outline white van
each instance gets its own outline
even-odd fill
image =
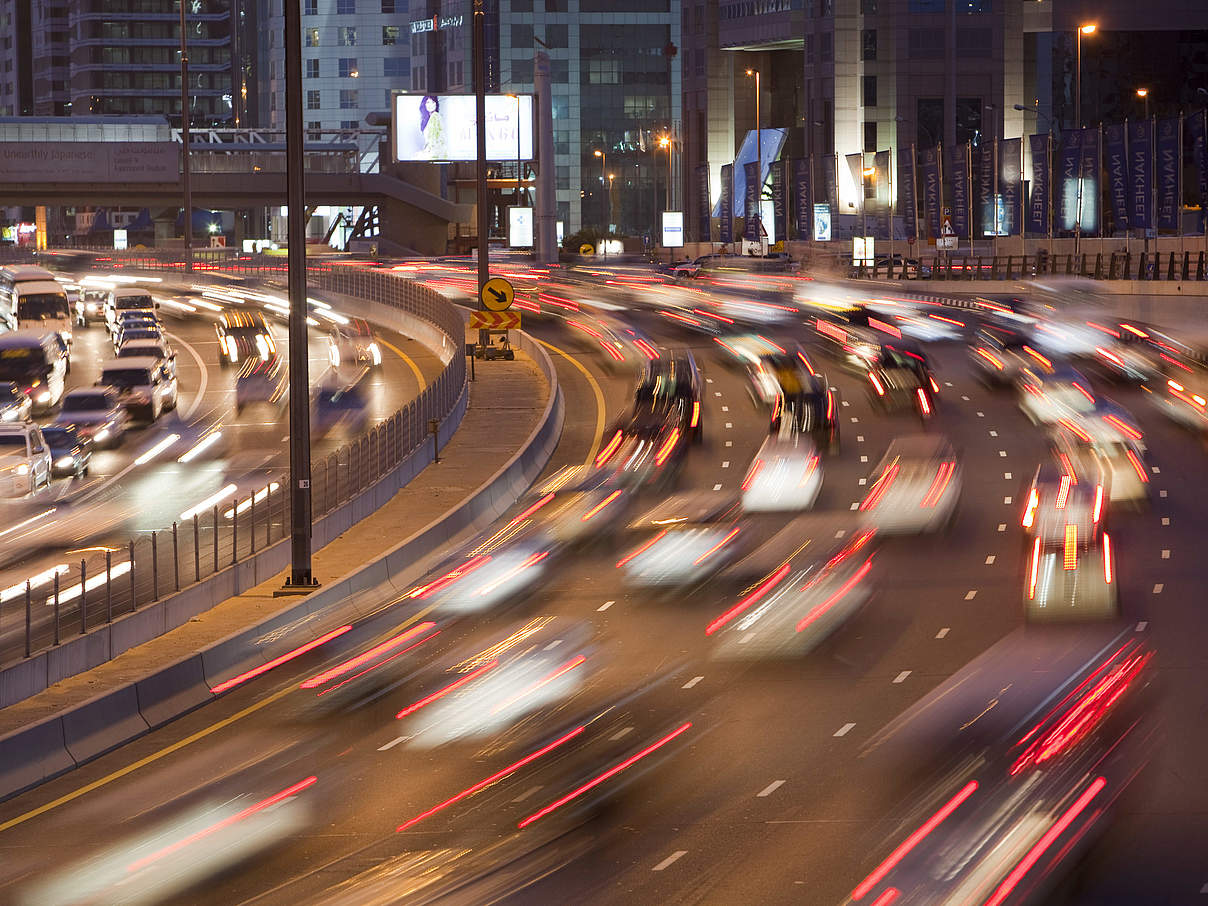
[[[148,311],[153,317],[159,306],[147,289],[131,286],[123,286],[116,288],[108,293],[105,305],[105,318],[107,327],[111,332],[116,328],[119,313],[123,311]]]
[[[17,283],[12,294],[13,313],[19,330],[30,329],[42,332],[53,330],[58,333],[67,344],[71,344],[74,315],[65,288],[55,280]]]
[[[117,391],[119,400],[133,418],[140,415],[152,422],[156,421],[162,412],[176,409],[178,399],[178,385],[176,377],[170,373],[162,360],[152,357],[131,357],[112,360],[104,364],[98,384],[112,387]]]
[[[34,413],[48,412],[58,406],[64,392],[68,363],[65,343],[57,333],[47,333],[40,330],[19,330],[0,335],[0,380],[13,382],[30,398]]]

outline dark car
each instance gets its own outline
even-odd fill
[[[874,405],[887,412],[914,408],[925,419],[934,412],[934,398],[938,390],[938,385],[932,374],[926,357],[916,345],[900,342],[883,343],[873,359],[868,372],[870,398]]]
[[[1004,326],[987,326],[977,331],[969,346],[970,358],[976,372],[985,384],[1000,387],[1013,385],[1022,370],[1035,364],[1035,352],[1031,346],[1032,340],[1029,333],[1023,330]]]
[[[251,357],[267,359],[276,353],[274,338],[266,320],[260,312],[229,310],[222,312],[215,326],[218,342],[219,363],[223,368],[238,364]]]
[[[647,413],[654,413],[661,417],[672,414],[682,415],[682,431],[691,434],[694,442],[699,443],[703,438],[702,413],[703,383],[694,358],[688,350],[664,354],[648,362],[634,394],[633,416],[639,417]]]
[[[90,437],[80,432],[74,424],[59,423],[44,426],[41,433],[50,450],[52,466],[51,473],[53,477],[82,477],[88,475],[93,448],[93,443]]]
[[[687,452],[686,416],[682,402],[677,401],[670,406],[637,414],[628,420],[615,426],[609,434],[609,439],[595,460],[596,467],[611,472],[611,480],[622,486],[649,486],[665,488],[674,484]]]
[[[825,375],[811,374],[794,393],[784,392],[774,405],[769,433],[778,433],[786,421],[791,421],[796,432],[810,435],[819,449],[833,454],[839,452],[840,428],[837,399],[829,386]]]

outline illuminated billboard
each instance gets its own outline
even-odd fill
[[[395,94],[393,108],[393,148],[395,161],[471,161],[476,159],[476,108],[474,95],[439,95]],[[494,161],[533,160],[533,96],[487,95],[486,100],[486,159]]]

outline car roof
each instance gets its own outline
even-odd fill
[[[133,357],[111,360],[103,364],[102,369],[102,373],[111,370],[124,370],[138,368],[142,368],[153,369],[159,366],[159,362],[158,358],[149,356],[143,357]]]
[[[114,297],[133,296],[143,296],[150,295],[150,289],[148,288],[129,286],[121,286],[112,290]]]
[[[0,346],[10,347],[40,344],[45,340],[49,338],[53,339],[52,333],[35,327],[6,332],[0,335]]]
[[[885,454],[885,459],[897,458],[906,459],[930,459],[942,456],[948,456],[953,454],[953,447],[946,437],[942,435],[917,434],[898,437],[891,442]]]
[[[0,433],[7,434],[23,434],[39,426],[31,422],[4,422],[0,424]]]
[[[114,394],[113,388],[103,385],[95,385],[91,387],[81,387],[68,390],[64,395],[64,398],[75,396],[91,395],[98,394]]]

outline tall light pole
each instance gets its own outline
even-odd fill
[[[189,0],[179,0],[181,84],[182,189],[185,212],[183,227],[185,267],[186,272],[193,271],[192,246],[192,215],[189,102],[188,85],[188,73],[189,67],[187,47],[186,14],[186,4]]]
[[[1081,43],[1083,35],[1089,36],[1094,34],[1098,28],[1095,23],[1081,24],[1076,31],[1076,73],[1075,96],[1075,125],[1077,129],[1082,129],[1081,104]]]
[[[1145,119],[1149,120],[1149,89],[1145,88],[1138,88],[1136,91],[1136,96],[1144,100]]]
[[[755,79],[756,130],[757,140],[757,170],[756,207],[755,215],[756,219],[756,238],[759,243],[761,253],[763,249],[763,232],[761,220],[762,170],[761,127],[760,98],[761,73],[756,69],[747,69],[746,75]],[[751,212],[747,212],[749,218]]]
[[[862,181],[860,189],[861,195],[861,199],[862,240],[864,244],[862,255],[862,259],[866,265],[870,263],[870,259],[867,248],[868,236],[866,219],[867,197],[865,182],[871,180],[875,183],[876,170],[875,167],[867,167],[862,169]]]
[[[606,152],[596,148],[593,155],[601,159],[601,182],[602,190],[607,193],[606,198],[606,208],[605,233],[609,232],[609,228],[611,217],[611,187],[606,174]]]
[[[667,150],[668,159],[668,163],[665,210],[671,210],[672,204],[671,186],[672,176],[672,157],[673,143],[670,136],[663,136],[659,142],[660,146]]]

